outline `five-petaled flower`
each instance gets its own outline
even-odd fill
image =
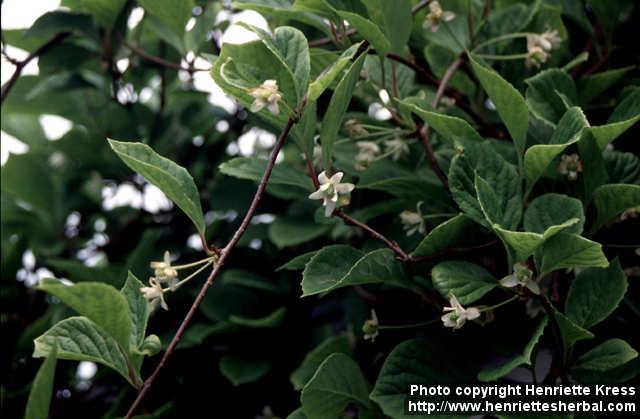
[[[144,297],[149,303],[153,307],[159,302],[163,309],[168,310],[168,307],[164,299],[164,291],[159,282],[153,277],[149,277],[149,287],[141,287],[140,290]]]
[[[344,175],[344,172],[338,172],[329,178],[323,170],[318,176],[318,180],[320,184],[318,190],[309,195],[309,199],[322,199],[325,207],[325,216],[330,217],[337,206],[338,207],[346,205],[350,202],[350,194],[356,186],[350,183],[340,183]]]
[[[169,251],[165,251],[163,261],[154,261],[150,263],[150,267],[155,270],[154,271],[155,278],[161,283],[165,283],[169,285],[173,288],[177,282],[178,277],[178,273],[176,269],[171,265],[171,256]]]
[[[279,114],[279,109],[278,102],[282,99],[282,95],[278,89],[277,81],[270,79],[271,80],[266,80],[258,87],[253,88],[249,90],[250,95],[254,98],[254,100],[250,108],[250,112],[258,112],[266,106],[269,111],[273,114]]]
[[[558,48],[562,41],[558,34],[558,30],[547,30],[541,34],[530,34],[526,36],[527,42],[527,56],[525,60],[525,65],[529,68],[534,67],[538,67],[547,60],[552,50]]]
[[[540,294],[540,288],[538,283],[533,278],[533,272],[529,269],[527,265],[520,263],[516,263],[513,268],[513,273],[501,279],[500,283],[503,287],[512,288],[518,286],[525,287],[535,294]]]
[[[467,320],[473,320],[480,317],[480,310],[475,307],[464,308],[453,294],[450,294],[450,307],[444,307],[445,314],[440,317],[445,327],[451,327],[454,329],[459,329],[464,325]]]
[[[429,8],[429,13],[426,15],[424,25],[423,25],[425,29],[431,29],[432,32],[436,32],[438,30],[440,22],[449,22],[455,18],[455,14],[450,11],[444,11],[441,7],[438,1],[431,1],[428,6]]]
[[[400,213],[399,216],[403,225],[403,227],[406,232],[407,236],[412,236],[416,231],[423,235],[426,231],[426,227],[424,218],[420,208],[423,203],[421,200],[417,205],[416,211],[405,210]]]
[[[408,142],[401,138],[397,137],[390,140],[384,140],[385,148],[385,153],[391,156],[392,160],[396,161],[400,159],[404,156],[409,154],[410,150]]]

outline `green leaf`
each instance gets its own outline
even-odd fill
[[[285,101],[290,108],[296,108],[296,82],[287,68],[261,40],[242,44],[233,44],[225,43],[218,58],[213,64],[211,72],[212,77],[218,86],[226,93],[236,98],[243,107],[249,109],[254,99],[249,93],[249,89],[259,86],[266,80],[275,79]],[[264,121],[270,126],[277,131],[281,130],[285,125],[289,115],[284,109],[276,115],[271,114],[266,107],[260,111],[254,114]],[[293,138],[297,135],[297,130],[292,130]]]
[[[321,236],[329,230],[330,226],[317,224],[307,218],[278,217],[273,223],[269,225],[268,234],[270,240],[279,248],[293,246],[308,242]]]
[[[304,387],[301,394],[302,407],[307,417],[311,419],[321,419],[341,416],[348,404],[353,403],[365,408],[371,408],[371,403],[368,396],[369,387],[358,365],[347,355],[340,353],[334,353],[325,359],[318,368],[314,375]]]
[[[324,69],[315,80],[310,83],[308,91],[308,100],[311,102],[315,102],[332,83],[335,79],[351,61],[361,44],[355,44],[343,52],[337,60],[333,61],[331,65]]]
[[[588,127],[588,123],[581,109],[577,107],[572,107],[565,113],[559,121],[555,130],[548,144],[536,144],[527,149],[524,158],[524,174],[527,181],[527,189],[530,190],[556,156],[563,152],[566,148],[581,139],[580,134],[583,128]]]
[[[585,104],[591,102],[620,80],[630,71],[634,69],[634,65],[615,69],[588,75],[583,77],[578,80],[578,94],[580,103]]]
[[[342,125],[342,121],[351,99],[353,91],[366,57],[366,54],[362,54],[353,63],[347,72],[338,84],[332,96],[322,122],[320,134],[320,138],[322,149],[323,165],[326,171],[331,171],[333,146]]]
[[[604,159],[608,176],[608,183],[625,184],[633,184],[640,185],[640,158],[631,152],[621,152],[613,150],[608,150],[603,153]]]
[[[128,272],[127,280],[120,291],[127,301],[131,319],[131,332],[130,345],[134,347],[139,347],[143,342],[145,338],[147,323],[149,315],[148,304],[141,292],[140,288],[145,286],[130,272]]]
[[[31,385],[31,389],[29,394],[24,419],[39,419],[49,417],[49,410],[53,389],[57,359],[57,349],[55,345],[39,369]]]
[[[286,67],[295,83],[296,87],[296,102],[300,101],[307,90],[310,74],[310,61],[309,50],[307,40],[303,33],[295,28],[287,26],[283,26],[276,28],[273,35],[257,27],[245,24],[241,25],[254,32],[258,35],[265,45],[282,63]]]
[[[86,317],[102,328],[118,342],[125,351],[129,349],[132,322],[128,303],[125,297],[113,287],[102,283],[94,282],[86,282],[74,284],[70,286],[64,285],[56,280],[43,280],[37,288],[58,298],[64,303],[80,314]]]
[[[360,35],[372,45],[378,55],[384,59],[391,48],[391,44],[385,35],[376,24],[358,14],[344,11],[337,11],[338,15],[343,19],[347,21],[357,30]]]
[[[303,272],[302,287],[304,297],[337,289],[342,287],[354,285],[387,282],[392,282],[397,285],[402,284],[404,277],[403,267],[395,258],[394,253],[388,249],[378,249],[366,254],[349,246],[343,245],[333,245],[325,247],[316,253],[307,264]]]
[[[272,366],[272,361],[261,359],[256,359],[239,356],[232,354],[228,354],[220,358],[219,365],[219,370],[234,386],[238,386],[242,384],[251,383],[255,382],[268,373]]]
[[[152,356],[160,352],[162,348],[162,343],[157,335],[151,334],[146,337],[143,341],[139,348],[132,352],[139,354],[140,355],[147,356]]]
[[[527,105],[524,98],[510,83],[505,80],[496,72],[479,63],[470,55],[470,61],[472,65],[473,69],[481,84],[495,106],[497,111],[511,135],[517,150],[519,161],[522,159],[526,146],[526,136],[529,122]]]
[[[393,418],[409,418],[414,417],[405,413],[407,396],[407,392],[411,384],[436,385],[446,385],[465,384],[475,381],[469,374],[471,370],[467,357],[453,348],[447,347],[441,343],[436,343],[431,340],[417,339],[412,339],[397,345],[391,352],[385,361],[379,374],[370,398],[379,405],[386,415]]]
[[[108,28],[112,27],[121,10],[125,6],[126,0],[63,0],[62,5],[70,9],[75,12],[92,15],[98,22]]]
[[[596,143],[596,139],[591,128],[584,130],[579,142],[577,143],[578,150],[582,165],[581,183],[583,196],[582,201],[587,205],[591,202],[593,194],[596,188],[603,184],[607,181],[607,174],[604,160],[602,152]]]
[[[198,191],[193,179],[187,170],[168,159],[159,155],[147,145],[142,143],[124,142],[109,140],[110,145],[127,166],[141,175],[152,184],[156,186],[171,200],[191,219],[200,235],[204,236],[205,224]]]
[[[426,122],[439,134],[443,137],[451,141],[464,140],[474,140],[480,142],[485,141],[472,126],[468,122],[463,119],[423,109],[407,101],[402,101],[401,104],[408,107],[412,111],[422,118]]]
[[[257,182],[261,180],[267,165],[267,160],[254,157],[239,157],[220,164],[219,169],[221,173],[238,178],[250,180]],[[274,166],[269,182],[271,184],[294,186],[307,190],[312,190],[313,186],[312,181],[303,173],[299,171],[292,165],[286,162],[282,162]]]
[[[413,17],[411,12],[412,4],[410,0],[396,0],[391,2],[384,0],[363,0],[371,17],[384,31],[391,45],[391,51],[398,54],[405,55],[405,49],[409,40],[413,26]]]
[[[539,268],[540,277],[558,269],[578,267],[607,267],[609,263],[602,251],[602,245],[577,235],[568,233],[559,233],[548,240],[541,246],[541,255],[537,260],[537,264]]]
[[[464,235],[472,223],[470,219],[463,214],[459,214],[454,217],[440,224],[431,231],[418,245],[411,255],[415,257],[423,257],[432,255],[445,250],[460,240]]]
[[[562,313],[556,310],[554,316],[560,330],[564,345],[565,353],[578,341],[592,339],[596,336],[589,331],[579,326]]]
[[[285,270],[299,270],[303,269],[310,260],[318,251],[312,251],[300,255],[295,257],[288,262],[281,266],[276,269],[276,271]]]
[[[502,215],[500,223],[503,228],[514,230],[520,224],[522,212],[522,198],[521,183],[515,167],[507,162],[498,154],[490,148],[473,141],[463,141],[464,151],[453,158],[449,171],[449,178],[451,194],[458,205],[468,217],[480,224],[490,227],[479,203],[475,186],[475,179],[478,175],[488,184],[495,198],[495,207],[499,209]]]
[[[507,362],[499,366],[491,368],[485,368],[478,373],[478,380],[484,382],[495,381],[505,376],[515,369],[523,365],[531,366],[533,361],[532,358],[533,351],[543,334],[548,322],[548,318],[546,316],[541,322],[534,332],[530,340],[524,349],[523,353],[516,356]]]
[[[564,231],[568,233],[581,234],[584,226],[585,217],[581,201],[564,195],[553,193],[548,193],[535,198],[529,205],[524,215],[524,227],[526,231],[543,234],[551,227],[559,225],[574,218],[580,220]]]
[[[436,289],[444,298],[448,299],[451,293],[455,295],[459,302],[463,305],[471,304],[478,300],[498,285],[498,281],[487,270],[480,266],[466,261],[447,261],[439,263],[433,267],[431,273],[433,284]]]
[[[565,315],[581,327],[588,329],[605,319],[613,312],[622,300],[627,289],[627,279],[618,260],[614,259],[607,268],[592,268],[580,272],[572,282],[565,303]]]
[[[97,362],[116,371],[135,387],[140,387],[139,377],[130,377],[128,372],[127,359],[120,348],[118,342],[93,322],[85,317],[70,317],[58,323],[34,341],[35,347],[33,357],[44,357],[49,355],[56,345],[58,350],[57,359]]]
[[[622,184],[607,184],[596,188],[593,195],[597,214],[596,220],[591,230],[592,233],[597,231],[609,221],[627,209],[640,205],[640,185]]]
[[[638,353],[625,340],[615,338],[608,340],[594,348],[588,352],[578,357],[572,369],[589,370],[602,372],[607,371],[620,366],[637,357]]]
[[[322,362],[330,355],[334,353],[342,353],[351,357],[352,352],[348,338],[343,335],[331,337],[325,340],[307,354],[301,364],[293,372],[289,378],[295,390],[301,390],[312,377]]]
[[[532,113],[539,118],[553,126],[560,120],[567,110],[567,106],[577,103],[577,94],[575,85],[572,78],[564,71],[559,69],[554,68],[541,71],[534,76],[525,80],[528,86],[526,93],[526,101]]]
[[[155,16],[171,28],[175,34],[182,36],[185,31],[185,27],[192,14],[192,10],[195,4],[193,0],[139,0],[139,4],[150,14]]]
[[[611,142],[618,137],[637,122],[640,118],[640,88],[633,88],[632,93],[626,96],[614,110],[612,114],[609,118],[607,124],[600,126],[595,126],[590,129],[596,140],[598,147],[602,150]]]

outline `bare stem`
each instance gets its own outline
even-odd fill
[[[125,40],[122,36],[118,34],[119,37],[123,45],[133,53],[145,60],[153,63],[159,66],[164,67],[171,69],[185,71],[190,73],[204,71],[211,71],[207,68],[195,68],[191,66],[187,67],[184,67],[180,64],[169,61],[163,58],[152,55],[136,45],[130,43]]]
[[[0,94],[0,105],[2,104],[9,93],[19,78],[27,64],[35,58],[43,54],[61,42],[71,34],[70,32],[63,32],[58,34],[29,55],[22,61],[18,61],[12,60],[14,65],[16,66],[15,70],[10,79],[2,86]]]
[[[159,374],[172,355],[190,323],[192,318],[205,296],[208,290],[212,285],[217,277],[230,254],[246,230],[257,209],[265,191],[277,157],[286,139],[296,120],[290,117],[280,134],[270,155],[266,168],[250,206],[242,222],[225,248],[221,250],[220,256],[211,273],[199,292],[173,338],[159,363],[151,375],[146,379],[133,403],[132,403],[124,419],[130,419],[146,396],[156,380]],[[306,97],[304,97],[298,107],[298,112],[302,110],[306,104]]]
[[[425,123],[419,131],[421,141],[432,169],[443,185],[447,190],[449,186],[448,180],[446,175],[440,167],[435,156],[430,140],[429,129],[429,124]],[[464,60],[464,55],[460,54],[447,69],[442,79],[439,84],[435,97],[432,103],[433,108],[437,108],[455,71],[461,66]]]

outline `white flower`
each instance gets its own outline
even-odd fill
[[[533,278],[533,272],[524,264],[520,263],[516,263],[513,268],[513,273],[501,279],[500,283],[503,287],[512,288],[518,286],[524,287],[528,289],[533,293],[539,295],[540,293],[540,288],[537,282]]]
[[[380,153],[380,148],[375,142],[367,141],[361,141],[356,143],[359,151],[355,158],[356,161],[354,165],[355,169],[359,171],[362,171],[367,169],[373,161],[375,161],[377,157]]]
[[[376,313],[372,308],[371,313],[371,319],[367,319],[364,323],[362,329],[364,333],[364,340],[370,340],[373,342],[379,333],[378,329],[379,325],[378,319]]]
[[[176,269],[172,267],[171,262],[171,256],[169,251],[165,251],[163,261],[154,261],[150,263],[150,267],[154,270],[154,274],[157,279],[160,283],[166,283],[173,287],[177,283],[178,273]]]
[[[409,145],[407,141],[401,138],[393,138],[395,139],[385,141],[385,154],[391,155],[392,160],[396,161],[400,159],[404,156],[409,154],[410,150]]]
[[[278,102],[282,100],[282,96],[278,89],[277,80],[265,80],[260,86],[249,90],[250,95],[254,98],[254,100],[250,108],[250,112],[258,112],[266,106],[269,111],[273,114],[279,114],[279,109]]]
[[[164,291],[161,286],[159,282],[154,277],[150,277],[149,280],[150,287],[141,287],[140,290],[146,300],[153,306],[159,302],[163,309],[168,310],[168,307],[164,299],[163,295]]]
[[[426,227],[423,215],[421,212],[420,208],[423,202],[421,200],[417,205],[416,211],[411,211],[407,210],[403,211],[399,214],[402,224],[407,236],[410,236],[417,232],[424,235],[426,231]]]
[[[438,1],[431,1],[429,4],[429,13],[426,15],[424,25],[425,30],[430,28],[432,32],[436,32],[438,30],[440,22],[449,22],[455,18],[455,14],[450,11],[443,11]]]
[[[541,34],[531,34],[526,36],[528,56],[525,60],[525,65],[528,67],[538,67],[547,60],[552,50],[558,48],[562,41],[558,34],[558,30],[547,30]]]
[[[561,161],[558,166],[558,172],[563,175],[567,176],[568,180],[575,181],[577,178],[579,173],[583,171],[582,163],[578,155],[574,153],[570,155],[561,155]]]
[[[462,306],[454,295],[450,293],[450,307],[444,307],[443,311],[447,314],[442,315],[441,319],[445,327],[451,327],[454,329],[459,329],[464,325],[467,320],[474,320],[481,316],[478,308],[474,307],[470,307],[466,309]]]
[[[350,138],[355,138],[363,136],[370,133],[362,126],[361,122],[357,119],[349,119],[344,123],[344,127],[348,134]]]
[[[320,184],[318,190],[309,195],[309,199],[322,199],[325,207],[325,216],[330,217],[335,209],[337,207],[347,205],[350,201],[350,194],[356,186],[350,183],[340,183],[344,174],[343,172],[338,172],[329,178],[323,170],[318,176],[318,180]]]

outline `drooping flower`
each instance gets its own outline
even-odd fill
[[[441,7],[438,1],[431,1],[428,6],[429,8],[429,12],[426,16],[423,26],[425,29],[429,29],[433,32],[437,31],[441,22],[449,22],[455,18],[455,14],[450,11],[444,11]]]
[[[364,323],[362,328],[364,335],[364,340],[371,340],[373,343],[379,332],[378,330],[379,326],[379,322],[375,310],[371,309],[371,319],[367,319]]]
[[[176,269],[171,265],[171,256],[169,251],[165,251],[163,261],[154,261],[150,263],[150,267],[155,270],[154,271],[155,278],[161,283],[165,283],[173,287],[174,287],[177,282],[178,277],[178,273]]]
[[[366,128],[363,127],[361,123],[358,119],[353,118],[348,120],[344,123],[344,127],[348,134],[350,138],[355,138],[363,136],[370,134],[369,133]]]
[[[476,307],[464,308],[453,294],[450,294],[450,306],[443,309],[445,313],[440,317],[445,327],[450,327],[454,329],[460,329],[465,324],[467,320],[473,320],[480,317],[480,310]]]
[[[356,143],[359,150],[355,158],[355,162],[354,166],[356,170],[361,171],[366,170],[370,165],[376,159],[380,153],[380,148],[375,142],[369,141],[360,141]]]
[[[350,194],[356,186],[350,183],[340,183],[344,175],[344,172],[337,172],[329,178],[323,170],[318,176],[318,180],[320,184],[319,189],[309,195],[309,199],[322,199],[325,207],[325,216],[330,217],[337,206],[338,207],[346,205],[350,202]]]
[[[279,109],[278,102],[282,99],[282,95],[278,89],[277,80],[266,80],[258,87],[253,88],[249,90],[250,95],[254,98],[254,100],[250,108],[250,112],[258,112],[266,106],[269,111],[273,114],[279,114]]]
[[[516,263],[513,268],[513,273],[501,279],[500,283],[503,287],[510,288],[518,286],[524,287],[528,289],[533,293],[539,295],[540,293],[540,288],[538,283],[533,278],[533,272],[529,269],[527,265],[520,263]]]
[[[384,141],[385,145],[385,154],[389,154],[391,156],[392,160],[396,161],[409,154],[410,150],[409,145],[407,141],[398,137],[393,139]]]
[[[149,287],[141,287],[140,290],[144,298],[148,301],[151,306],[155,306],[159,302],[163,309],[168,310],[168,307],[164,299],[164,291],[159,282],[153,277],[149,277]]]
[[[579,156],[575,153],[570,155],[562,155],[561,160],[558,166],[558,172],[563,175],[567,177],[570,181],[574,181],[578,178],[578,173],[582,172],[583,169],[581,161]]]
[[[527,42],[527,57],[525,60],[525,64],[528,68],[535,67],[540,67],[541,64],[547,61],[551,51],[558,48],[562,41],[558,34],[558,30],[547,30],[541,34],[531,34],[526,36]]]
[[[407,236],[410,236],[417,232],[421,234],[426,234],[426,227],[424,218],[420,208],[423,202],[421,201],[417,204],[416,211],[412,211],[408,210],[402,211],[399,215],[405,231]]]

